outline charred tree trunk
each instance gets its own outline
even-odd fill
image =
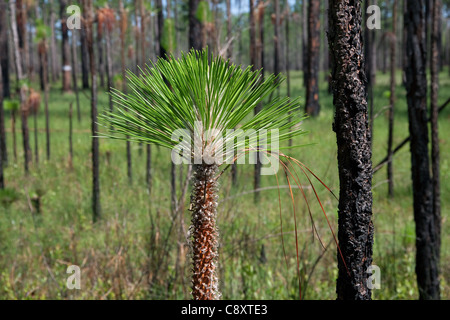
[[[441,221],[440,170],[440,152],[439,141],[438,118],[438,100],[439,82],[440,56],[440,51],[439,44],[440,40],[441,16],[441,0],[432,0],[432,14],[431,55],[430,59],[431,75],[431,156],[433,199],[433,215],[436,226],[437,240],[437,246],[436,250],[438,254],[440,253],[441,241]]]
[[[87,45],[89,56],[91,79],[91,123],[92,145],[92,169],[93,187],[92,194],[93,200],[92,204],[93,212],[93,221],[95,222],[99,220],[101,216],[100,191],[99,168],[99,143],[97,135],[98,135],[97,112],[97,84],[95,62],[94,50],[93,27],[94,22],[92,0],[84,0],[85,6],[86,31]]]
[[[127,27],[127,14],[124,9],[122,0],[120,0],[119,4],[120,24],[120,32],[121,54],[121,63],[122,85],[122,92],[126,93],[127,92],[125,60],[125,39]],[[132,167],[131,148],[131,144],[128,140],[129,137],[127,136],[126,146],[127,168],[127,174],[129,183],[132,184]]]
[[[318,18],[320,15],[320,1],[309,1],[308,20],[308,58],[306,84],[306,97],[305,112],[310,115],[316,116],[320,113],[319,97],[318,78],[320,54],[320,19]]]
[[[406,6],[405,25],[407,37],[406,46],[406,60],[405,71],[409,122],[412,171],[414,216],[416,227],[416,272],[420,299],[440,299],[439,280],[439,236],[436,227],[438,222],[433,214],[433,194],[432,183],[429,171],[429,164],[427,114],[426,44],[425,26],[426,22],[424,12],[425,0],[407,1]]]
[[[4,112],[3,103],[3,94],[2,71],[2,67],[0,64],[0,189],[4,189],[5,185],[4,184],[4,166],[6,165],[5,160],[5,146],[6,142],[5,135]],[[1,10],[2,9],[7,9],[2,6]]]
[[[67,0],[61,0],[60,3],[60,15],[61,19],[62,37],[62,68],[63,72],[62,83],[62,91],[66,92],[70,91],[71,87],[71,74],[70,51],[68,31],[68,28],[66,23],[65,12],[67,5]]]
[[[76,31],[72,29],[72,53],[71,57],[72,69],[72,75],[73,89],[75,93],[76,98],[77,118],[78,122],[81,122],[81,114],[79,98],[77,74],[77,65],[78,65],[76,49]]]
[[[216,223],[217,209],[217,188],[216,176],[218,170],[216,165],[210,165],[203,164],[194,166],[193,187],[190,210],[192,212],[191,229],[192,239],[193,261],[192,295],[194,300],[218,300],[220,296],[218,285],[219,285],[217,274],[218,266],[218,240],[219,236]]]
[[[333,128],[337,135],[338,158],[338,165],[340,184],[338,223],[339,228],[338,235],[339,247],[338,260],[337,299],[342,300],[366,300],[371,299],[371,292],[367,284],[368,275],[367,271],[372,262],[373,231],[372,216],[372,194],[371,190],[372,170],[370,142],[371,138],[368,126],[368,116],[362,40],[362,27],[361,0],[329,0],[329,30],[328,35],[330,50],[335,62],[332,70],[333,100],[336,110]]]
[[[0,66],[2,69],[2,79],[3,98],[10,98],[10,87],[9,64],[9,47],[8,36],[7,9],[7,5],[5,0],[1,0],[0,3]]]
[[[89,54],[87,41],[87,37],[85,25],[85,22],[81,22],[83,23],[83,25],[80,31],[81,55],[81,62],[82,84],[82,89],[89,89]]]
[[[387,177],[388,181],[388,196],[392,198],[394,197],[394,190],[393,167],[393,147],[394,125],[395,95],[396,83],[395,79],[396,71],[396,45],[397,39],[396,34],[397,12],[397,0],[393,0],[393,8],[392,31],[392,35],[390,43],[390,55],[391,53],[390,62],[390,99],[389,114],[388,137],[388,148],[387,152],[388,156]]]
[[[0,157],[2,174],[1,179],[3,179],[3,166],[7,167],[6,166],[8,162],[7,151],[4,113],[3,106],[3,98],[9,97],[9,69],[7,29],[7,6],[5,1],[1,0],[0,3],[0,72],[0,97],[1,101],[0,106],[0,150],[1,154]]]
[[[204,41],[203,36],[204,34],[202,30],[203,28],[202,22],[197,18],[197,11],[200,0],[189,0],[189,47],[197,50],[201,50],[203,46]]]
[[[302,63],[303,77],[303,84],[306,88],[307,78],[308,55],[308,27],[307,29],[308,21],[308,5],[307,7],[308,0],[302,0],[302,47],[303,59]]]

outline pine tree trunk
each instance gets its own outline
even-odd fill
[[[320,15],[320,1],[310,1],[308,13],[308,58],[306,84],[306,97],[305,112],[310,115],[315,116],[319,115],[320,109],[319,98],[318,77],[320,54],[320,19],[318,18]]]
[[[7,16],[7,5],[5,0],[1,0],[0,3],[0,66],[2,69],[2,83],[3,94],[4,98],[10,98],[10,87],[9,64],[9,49],[8,34],[7,29],[8,31]]]
[[[440,56],[440,47],[439,49],[441,22],[441,0],[432,0],[432,23],[431,46],[431,55],[430,59],[431,73],[431,141],[431,155],[433,198],[433,215],[436,226],[437,240],[437,246],[436,250],[438,254],[440,253],[441,241],[441,220],[440,169],[440,152],[439,141],[438,118],[438,102],[439,82]]]
[[[190,210],[192,214],[191,224],[193,264],[192,293],[194,300],[218,300],[220,297],[218,275],[217,277],[218,261],[218,242],[219,238],[218,229],[216,224],[217,210],[217,187],[216,177],[218,170],[217,165],[210,165],[202,164],[200,165],[194,165],[193,188],[191,200]]]
[[[68,28],[66,23],[65,12],[68,2],[67,0],[61,0],[60,3],[60,13],[62,33],[62,65],[63,74],[62,81],[62,91],[66,92],[70,91],[71,87],[71,75],[70,52],[69,39],[68,32]]]
[[[394,190],[393,167],[393,148],[394,126],[394,117],[395,103],[396,95],[395,97],[396,82],[395,78],[396,72],[396,44],[397,40],[396,36],[397,10],[397,0],[393,0],[393,17],[392,38],[390,44],[390,51],[391,56],[390,67],[390,96],[389,117],[388,140],[388,148],[387,152],[388,156],[387,172],[388,186],[388,196],[393,199],[394,196]]]
[[[55,23],[55,15],[54,11],[53,4],[54,3],[50,2],[50,18],[51,36],[50,43],[51,61],[51,65],[50,63],[51,68],[52,82],[55,82],[58,78],[59,80],[57,62],[56,42]]]
[[[93,221],[95,222],[99,220],[101,216],[100,191],[99,168],[99,142],[97,137],[98,133],[97,114],[97,85],[94,50],[93,27],[93,21],[94,23],[92,0],[84,0],[86,16],[85,15],[86,23],[86,29],[87,45],[89,57],[91,78],[91,123],[92,145],[92,161],[93,187],[92,194],[93,200],[92,204],[93,212]]]
[[[8,162],[7,151],[6,139],[5,122],[3,106],[3,98],[9,97],[6,95],[9,94],[9,67],[8,50],[7,27],[7,22],[6,18],[7,8],[5,0],[1,0],[0,3],[0,71],[0,97],[1,101],[0,108],[0,148],[2,164],[0,166],[6,166]],[[1,169],[2,173],[3,175],[3,169]]]
[[[89,54],[87,40],[86,29],[83,22],[82,28],[81,28],[80,32],[81,54],[81,61],[82,81],[82,89],[89,89]]]
[[[4,118],[3,97],[3,91],[2,72],[2,68],[0,65],[0,189],[4,189],[5,188],[4,181],[4,168],[5,164],[4,145],[6,143],[4,133],[5,129],[4,122]],[[5,9],[7,8],[3,8],[3,3],[0,3],[2,6],[0,9]]]
[[[340,184],[340,189],[338,213],[338,240],[339,244],[338,259],[337,299],[342,300],[367,300],[371,298],[371,291],[368,286],[368,268],[372,262],[373,231],[372,216],[372,194],[371,190],[372,172],[370,141],[370,132],[368,126],[368,118],[366,86],[366,80],[364,74],[364,66],[362,40],[362,24],[361,1],[357,0],[329,0],[329,30],[328,35],[330,51],[335,62],[332,72],[333,94],[333,99],[336,110],[333,128],[337,135],[338,158],[338,165]]]
[[[72,69],[72,77],[73,87],[75,94],[76,98],[77,118],[78,122],[81,122],[81,112],[80,108],[79,95],[77,77],[77,67],[78,63],[77,59],[76,44],[77,40],[76,39],[76,31],[72,29],[72,53],[71,57]]]
[[[312,0],[302,0],[302,45],[303,59],[302,63],[303,77],[303,84],[306,88],[307,79],[308,59],[308,27],[307,29],[308,23],[308,14],[307,16],[308,8],[307,3]]]
[[[433,214],[433,192],[431,179],[429,171],[430,167],[428,156],[427,100],[426,55],[426,37],[424,33],[426,20],[423,10],[425,6],[424,0],[406,1],[405,25],[407,37],[406,46],[406,59],[405,72],[409,122],[412,171],[414,216],[416,227],[416,272],[420,299],[440,299],[439,280],[439,253],[438,249],[439,237],[436,227],[437,222]]]

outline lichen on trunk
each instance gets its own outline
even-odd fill
[[[218,229],[216,225],[218,191],[218,185],[216,179],[218,168],[216,164],[210,165],[202,163],[194,165],[193,188],[191,196],[191,202],[190,209],[192,216],[190,233],[192,237],[192,254],[193,264],[192,295],[194,300],[216,300],[220,298],[220,293],[218,287],[217,267],[218,255],[218,240],[219,236]]]

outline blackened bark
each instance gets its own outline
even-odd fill
[[[393,0],[393,5],[392,33],[390,44],[390,51],[391,56],[390,67],[390,99],[389,114],[388,137],[388,148],[387,152],[388,156],[387,174],[388,184],[388,196],[392,198],[394,195],[393,163],[393,147],[394,125],[395,95],[396,83],[395,79],[396,71],[396,34],[397,12],[397,0]]]
[[[87,40],[86,29],[83,25],[80,31],[81,54],[81,60],[82,82],[82,89],[89,89],[89,56]]]
[[[3,94],[4,98],[10,98],[10,88],[9,65],[9,46],[8,37],[7,8],[6,1],[2,0],[0,3],[0,66],[2,69],[2,84]]]
[[[9,64],[8,53],[7,24],[6,15],[7,9],[6,2],[3,0],[0,3],[0,70],[0,80],[1,84],[0,91],[0,98],[2,102],[4,97],[8,97],[7,94],[9,95]],[[0,156],[2,163],[0,166],[6,166],[8,161],[7,152],[4,112],[3,108],[3,104],[1,101],[0,108],[0,150],[1,154]],[[2,173],[3,175],[3,169],[1,169]]]
[[[2,68],[0,65],[0,189],[4,189],[5,185],[4,184],[4,167],[5,163],[4,158],[4,147],[3,147],[5,143],[4,128],[4,119],[3,98],[3,93],[2,72]]]
[[[308,32],[307,34],[308,16],[307,14],[308,10],[308,5],[307,7],[308,0],[303,0],[302,3],[302,27],[303,25],[302,32],[302,48],[303,58],[302,62],[303,78],[303,83],[306,87],[307,77],[308,55]]]
[[[126,79],[125,62],[125,40],[127,25],[127,14],[124,8],[123,3],[121,0],[119,3],[120,25],[120,29],[121,51],[121,63],[122,85],[122,92],[126,93],[127,91]],[[129,183],[132,184],[132,165],[131,148],[131,144],[128,140],[129,136],[127,136],[126,147],[127,169],[127,174]]]
[[[281,72],[280,63],[281,56],[280,51],[281,53],[280,42],[280,18],[281,20],[280,11],[280,5],[279,0],[275,0],[274,4],[275,8],[275,13],[274,34],[274,74],[277,75]]]
[[[198,7],[200,0],[189,0],[189,47],[197,50],[201,50],[203,46],[204,41],[203,40],[203,34],[202,29],[203,27],[201,21],[199,21],[196,15]]]
[[[441,0],[432,0],[432,14],[431,55],[430,59],[431,75],[431,149],[433,201],[433,214],[436,226],[437,240],[437,252],[440,253],[441,239],[441,230],[440,177],[440,152],[439,141],[438,118],[438,100],[439,82],[440,56],[440,50],[439,45],[441,34],[440,35],[441,23]]]
[[[330,50],[334,60],[332,72],[333,101],[336,110],[333,128],[336,133],[338,150],[338,163],[340,186],[338,221],[339,230],[338,235],[339,245],[338,260],[337,299],[342,300],[367,300],[371,298],[371,291],[367,286],[368,275],[367,271],[372,262],[373,231],[372,216],[372,194],[371,190],[372,172],[370,141],[371,140],[368,122],[366,83],[363,58],[361,0],[329,0],[329,30],[328,35]]]
[[[71,57],[72,69],[72,76],[73,88],[75,93],[76,99],[77,114],[77,118],[78,122],[81,122],[81,115],[79,97],[77,78],[77,68],[76,70],[78,63],[77,63],[76,42],[76,31],[72,29],[72,53]]]
[[[316,116],[320,113],[319,97],[318,78],[320,54],[320,19],[318,18],[320,15],[320,1],[310,1],[309,5],[308,16],[308,58],[306,82],[306,97],[305,112],[310,115]]]
[[[99,220],[101,216],[100,191],[99,168],[99,142],[97,137],[98,133],[97,114],[97,85],[94,50],[93,27],[93,11],[92,0],[85,0],[86,24],[86,37],[89,56],[91,80],[91,123],[92,145],[92,158],[93,190],[92,195],[93,221],[95,222]]]
[[[438,246],[439,240],[436,228],[437,223],[433,213],[433,193],[430,173],[428,146],[427,107],[426,51],[425,17],[424,12],[425,0],[406,1],[405,27],[407,36],[406,47],[406,61],[405,70],[409,123],[412,172],[414,217],[416,225],[416,272],[420,299],[439,299],[440,295],[439,284],[439,255]]]

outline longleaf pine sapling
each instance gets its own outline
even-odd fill
[[[105,137],[152,144],[172,150],[172,160],[176,163],[194,163],[193,186],[190,201],[191,223],[190,232],[192,251],[192,295],[194,299],[209,300],[220,298],[218,274],[218,250],[219,236],[216,222],[218,199],[218,179],[223,171],[235,162],[239,163],[247,157],[251,162],[259,154],[263,163],[272,166],[261,174],[276,174],[277,167],[273,163],[281,164],[286,172],[286,165],[280,159],[291,161],[300,166],[300,162],[285,155],[279,151],[279,146],[291,139],[306,133],[299,126],[304,118],[298,100],[287,97],[268,99],[283,79],[278,75],[269,75],[261,82],[261,70],[252,71],[251,66],[243,68],[221,58],[212,56],[206,49],[202,51],[193,50],[188,53],[182,53],[178,60],[171,56],[159,59],[136,74],[128,72],[127,83],[129,87],[126,93],[113,89],[111,94],[116,107],[114,112],[106,111],[100,118],[101,124],[108,129],[113,127],[114,131],[104,132]],[[254,109],[261,103],[262,109],[254,116]]]

